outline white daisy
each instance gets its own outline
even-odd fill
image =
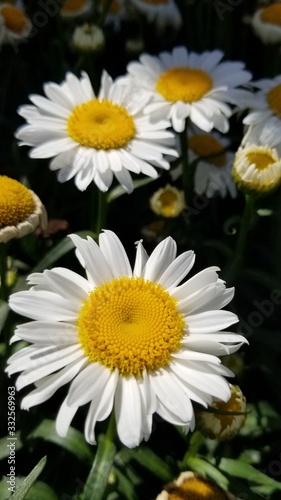
[[[153,112],[160,116],[164,116],[171,119],[174,130],[181,133],[184,129],[186,118],[189,117],[191,121],[203,130],[208,132],[215,128],[225,133],[229,127],[228,119],[232,113],[230,105],[243,106],[248,102],[248,91],[236,87],[246,84],[251,79],[251,74],[244,69],[244,64],[240,62],[220,62],[223,56],[221,50],[209,51],[198,54],[194,52],[188,52],[185,47],[175,47],[171,53],[165,52],[160,53],[158,57],[146,54],[140,55],[140,62],[130,62],[127,68],[130,77],[134,79],[136,83],[141,82],[142,87],[153,96],[153,102],[146,107],[147,114]]]
[[[25,13],[22,7],[8,3],[2,3],[0,6],[0,42],[8,44],[9,43],[19,42],[29,36],[31,32],[32,28],[32,24],[30,20]]]
[[[251,22],[253,29],[258,37],[261,39],[264,44],[275,44],[281,42],[281,5],[278,1],[277,3],[270,4],[258,9],[254,14]]]
[[[63,19],[67,20],[71,20],[78,17],[83,16],[90,13],[92,9],[92,4],[91,0],[65,0],[61,6],[60,13]]]
[[[126,3],[125,0],[111,0],[110,4],[106,13],[104,24],[106,26],[111,26],[115,32],[121,31],[122,23],[127,17]],[[98,0],[98,7],[101,13],[105,2],[105,0]]]
[[[92,53],[98,53],[104,48],[105,44],[105,39],[103,31],[97,26],[93,24],[86,23],[76,27],[73,33],[72,38],[72,47],[78,51]]]
[[[139,12],[143,14],[147,19],[148,23],[154,23],[158,31],[163,32],[167,27],[171,27],[176,30],[180,28],[182,24],[182,17],[180,12],[174,0],[131,0],[131,2]]]
[[[249,142],[254,143],[268,144],[272,147],[278,146],[281,142],[281,74],[273,78],[267,78],[254,82],[254,85],[259,89],[252,97],[249,105],[250,111],[248,115],[244,118],[243,123],[248,126],[246,133],[243,139],[243,145]]]
[[[210,267],[198,273],[183,284],[179,285],[194,265],[194,253],[188,250],[176,258],[176,242],[169,237],[162,241],[149,256],[139,241],[137,245],[135,263],[132,269],[123,246],[114,232],[106,231],[99,236],[99,245],[89,237],[85,240],[76,235],[70,236],[77,249],[77,256],[86,271],[86,279],[64,267],[33,274],[28,278],[33,289],[12,294],[9,301],[12,310],[33,320],[17,327],[11,342],[23,339],[33,344],[18,351],[10,357],[6,371],[10,375],[22,371],[15,384],[18,390],[34,382],[37,388],[23,398],[21,406],[26,409],[47,401],[62,385],[72,382],[57,417],[56,426],[58,434],[65,437],[72,420],[80,406],[90,403],[85,425],[85,438],[90,443],[96,443],[95,426],[97,421],[104,421],[114,410],[118,437],[127,447],[135,447],[144,439],[149,439],[152,429],[152,417],[155,412],[170,423],[193,429],[195,424],[192,401],[207,407],[214,397],[227,401],[230,396],[229,383],[223,378],[233,373],[222,365],[218,356],[234,352],[246,341],[244,337],[223,330],[238,320],[232,312],[221,310],[233,298],[234,288],[227,289],[217,274],[218,267]]]
[[[19,114],[26,119],[28,124],[23,126],[17,131],[16,137],[21,140],[20,144],[34,147],[30,153],[31,158],[54,158],[50,164],[50,170],[58,170],[58,180],[63,183],[74,177],[77,188],[83,192],[93,180],[101,191],[107,191],[113,180],[113,174],[128,193],[133,191],[133,183],[129,171],[137,174],[142,173],[156,179],[158,174],[154,166],[169,170],[169,163],[162,155],[179,156],[173,147],[175,140],[173,133],[166,130],[170,125],[169,121],[162,120],[152,123],[147,115],[143,115],[143,108],[149,96],[142,92],[134,91],[131,86],[121,84],[112,81],[111,77],[104,71],[102,77],[100,92],[96,98],[87,74],[83,72],[80,80],[72,73],[66,74],[66,80],[60,85],[53,83],[45,84],[44,89],[47,98],[31,94],[30,99],[34,105],[20,107]]]
[[[269,147],[268,145],[252,144],[248,144],[244,147],[240,147],[235,156],[232,174],[235,182],[237,184],[238,188],[247,193],[252,193],[257,195],[266,194],[280,186],[281,182],[281,159],[280,154],[277,149]]]
[[[188,159],[189,163],[196,162],[194,178],[194,192],[200,195],[205,194],[209,199],[215,196],[219,193],[223,198],[229,193],[232,198],[236,197],[237,191],[232,178],[232,169],[234,157],[234,153],[226,149],[229,147],[230,142],[227,138],[216,132],[207,133],[193,126],[193,131],[189,130],[187,142],[188,152]],[[181,164],[170,172],[172,179],[176,181],[182,174],[182,166]]]

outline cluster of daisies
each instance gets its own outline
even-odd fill
[[[56,425],[59,434],[65,436],[80,405],[89,404],[85,425],[85,438],[90,443],[95,443],[96,422],[105,420],[114,411],[118,436],[123,444],[131,448],[150,437],[155,412],[170,423],[182,426],[186,431],[195,429],[194,405],[205,407],[218,401],[233,402],[232,411],[243,408],[243,397],[224,379],[233,373],[221,363],[220,357],[235,352],[246,340],[236,333],[225,330],[237,321],[237,315],[222,309],[231,301],[234,292],[218,276],[218,268],[210,267],[187,279],[194,263],[194,252],[187,251],[177,256],[176,242],[169,237],[159,243],[149,257],[141,241],[137,242],[135,263],[131,265],[122,243],[112,231],[104,230],[97,243],[91,238],[83,239],[76,235],[70,235],[78,259],[86,274],[85,278],[68,269],[59,267],[29,276],[30,290],[13,294],[10,299],[11,310],[32,320],[17,327],[11,342],[23,340],[32,343],[10,356],[7,371],[9,375],[21,372],[16,383],[17,390],[34,383],[36,388],[22,400],[22,407],[26,409],[46,401],[63,385],[70,383],[67,395],[58,413]],[[49,83],[44,85],[45,96],[30,94],[31,105],[20,106],[19,113],[27,122],[15,133],[20,145],[30,146],[30,158],[51,158],[50,169],[57,172],[59,183],[73,179],[78,189],[84,191],[92,182],[105,193],[116,180],[129,194],[134,190],[134,176],[143,175],[156,179],[161,171],[171,171],[171,180],[178,180],[187,166],[180,162],[186,149],[190,162],[198,162],[194,180],[194,191],[211,197],[216,194],[236,196],[236,186],[252,192],[267,192],[279,185],[281,178],[281,163],[279,155],[281,120],[281,77],[252,83],[250,74],[241,62],[223,61],[223,52],[216,50],[196,54],[181,46],[155,56],[143,53],[138,60],[129,63],[127,73],[114,81],[106,71],[102,72],[100,90],[96,96],[87,73],[82,72],[80,78],[69,72],[61,84]],[[228,151],[229,141],[223,136],[229,131],[229,120],[234,111],[249,109],[244,121],[246,132],[237,154]],[[172,199],[175,194],[174,187],[168,184],[169,194],[164,189],[157,198],[158,210],[164,205],[168,216],[174,216]],[[176,158],[178,165],[172,168]]]

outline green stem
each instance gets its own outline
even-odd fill
[[[113,0],[104,0],[103,4],[103,8],[100,16],[97,23],[97,26],[101,28],[103,27],[106,17],[111,5],[112,1]]]
[[[116,447],[114,443],[114,440],[116,432],[114,413],[113,411],[109,420],[107,431],[105,435],[100,435],[98,439],[97,451],[93,465],[88,477],[82,493],[81,500],[102,500],[107,486],[109,476],[116,453]]]
[[[106,217],[107,207],[106,198],[106,194],[99,190],[98,193],[98,203],[97,212],[96,227],[95,231],[98,236],[103,229],[105,229]]]
[[[252,217],[254,207],[254,203],[255,199],[253,195],[247,194],[245,197],[245,205],[244,212],[242,218],[235,249],[235,254],[234,254],[236,258],[243,258],[246,241]]]
[[[245,206],[235,247],[233,258],[231,264],[226,269],[223,274],[223,279],[225,279],[228,283],[232,282],[235,275],[244,258],[245,248],[247,237],[252,218],[255,200],[254,196],[250,194],[245,194]]]
[[[189,163],[188,152],[188,138],[187,134],[188,124],[188,119],[186,119],[185,126],[184,130],[179,134],[180,141],[181,155],[182,160],[183,180],[183,185],[186,201],[187,203],[192,200],[193,194],[194,174],[194,170]]]
[[[5,301],[7,300],[7,296],[8,296],[6,283],[7,271],[7,248],[5,243],[0,243],[0,270],[1,290],[1,299]]]
[[[183,464],[186,465],[187,464],[189,459],[196,456],[203,443],[205,440],[203,436],[199,431],[195,431],[192,435],[191,437],[189,446],[188,450],[185,455],[183,460]]]

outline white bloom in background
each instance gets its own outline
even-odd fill
[[[231,371],[222,365],[219,356],[235,352],[246,341],[244,337],[223,330],[239,320],[235,314],[221,309],[231,301],[235,289],[225,287],[225,283],[218,278],[217,267],[207,268],[179,285],[194,265],[194,252],[187,251],[176,257],[176,242],[169,236],[148,256],[141,242],[137,243],[135,264],[132,269],[123,245],[113,231],[105,231],[99,237],[99,245],[89,237],[85,240],[76,235],[71,235],[80,262],[87,272],[85,278],[63,267],[29,275],[30,290],[12,294],[9,301],[12,310],[32,320],[18,326],[11,342],[22,339],[32,344],[11,355],[6,371],[10,375],[22,371],[15,384],[18,390],[35,382],[36,388],[22,400],[22,409],[28,409],[47,400],[63,385],[71,383],[57,417],[56,426],[59,435],[65,436],[73,418],[80,406],[90,403],[85,423],[85,438],[90,443],[96,443],[95,426],[97,421],[103,421],[114,411],[118,435],[124,445],[135,448],[143,439],[149,439],[152,429],[152,418],[155,411],[167,422],[183,426],[186,431],[194,429],[195,422],[192,401],[205,406],[210,405],[214,397],[227,402],[230,396],[229,384],[223,377],[232,375]]]
[[[180,12],[174,0],[131,0],[132,5],[134,5],[136,9],[146,17],[148,22],[155,24],[156,28],[159,32],[163,32],[167,27],[177,30],[181,27],[182,23],[182,17]]]
[[[251,143],[255,143],[268,144],[272,147],[278,146],[281,142],[281,74],[273,78],[267,78],[254,82],[253,85],[259,89],[252,97],[249,108],[250,110],[249,114],[244,118],[243,123],[248,126],[247,130],[243,139],[242,144]]]
[[[277,3],[270,4],[258,9],[254,14],[251,22],[253,29],[257,36],[261,39],[264,44],[274,44],[281,43],[281,5],[278,1]]]
[[[233,174],[233,178],[238,188],[247,193],[252,193],[258,195],[262,195],[267,194],[281,185],[281,158],[276,148],[272,148],[268,145],[246,144],[246,146],[239,148],[235,156],[232,174]]]
[[[161,188],[154,192],[150,199],[150,207],[152,211],[158,215],[165,217],[170,218],[178,217],[183,210],[186,206],[184,192],[169,184]]]
[[[98,97],[94,93],[88,76],[84,71],[80,80],[73,73],[68,73],[63,84],[48,83],[44,85],[45,96],[29,95],[33,106],[26,105],[19,108],[19,113],[28,122],[17,131],[16,136],[20,141],[20,145],[33,146],[30,154],[31,158],[54,158],[50,164],[50,169],[58,172],[58,182],[64,182],[74,177],[77,188],[82,191],[93,181],[101,191],[107,191],[113,180],[113,174],[127,192],[133,192],[133,182],[129,171],[137,174],[141,173],[156,179],[158,174],[154,166],[168,170],[170,166],[164,155],[179,156],[174,147],[175,140],[174,134],[166,129],[171,125],[167,119],[151,123],[149,116],[143,114],[143,108],[149,96],[143,92],[136,91],[130,86],[114,82],[104,70]]]
[[[224,55],[220,50],[208,51],[198,54],[194,52],[190,52],[184,47],[175,47],[171,53],[165,52],[160,53],[158,57],[145,54],[140,55],[140,62],[130,62],[127,68],[129,75],[123,78],[131,78],[151,95],[153,100],[146,108],[147,113],[155,113],[156,117],[163,116],[170,119],[175,131],[180,132],[184,131],[186,118],[188,118],[201,129],[208,132],[215,128],[224,133],[228,131],[229,126],[228,119],[232,115],[232,110],[229,104],[234,104],[239,107],[249,103],[248,91],[236,88],[241,85],[248,84],[252,74],[245,70],[243,62],[220,62]]]
[[[9,3],[2,3],[0,6],[0,44],[3,43],[7,44],[9,43],[18,42],[29,36],[31,32],[32,28],[32,24],[30,20],[25,13],[24,10],[16,5],[13,5]]]
[[[234,158],[234,153],[227,150],[230,143],[228,139],[217,132],[207,133],[194,127],[193,132],[189,131],[187,142],[189,163],[196,161],[194,180],[194,192],[200,195],[204,194],[210,199],[218,194],[224,198],[229,193],[232,198],[236,197],[237,191],[232,178],[232,169]],[[181,164],[170,172],[172,179],[175,180],[182,174],[182,166]]]
[[[100,52],[104,47],[105,43],[105,39],[103,31],[97,26],[93,24],[86,23],[76,27],[73,33],[72,40],[72,45],[77,51],[86,52],[94,52],[92,53]]]

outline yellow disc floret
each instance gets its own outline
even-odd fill
[[[156,86],[156,90],[167,100],[172,102],[181,101],[188,103],[191,103],[200,100],[206,93],[212,89],[212,81],[209,75],[204,71],[200,69],[194,69],[187,67],[172,67],[161,74],[161,75],[158,79]]]
[[[268,92],[267,97],[267,101],[274,114],[281,118],[281,84],[279,84],[275,86]]]
[[[7,226],[15,226],[29,217],[33,212],[35,208],[35,204],[34,199],[31,193],[24,185],[17,181],[6,176],[0,176],[0,228]]]
[[[136,131],[134,121],[131,115],[129,115],[126,109],[107,100],[100,100],[96,99],[77,106],[73,110],[68,120],[67,127],[70,137],[75,141],[83,146],[98,149],[117,149],[125,146],[134,136]]]
[[[133,375],[141,378],[144,369],[155,370],[168,364],[172,353],[179,349],[185,326],[184,319],[177,309],[177,302],[160,284],[145,280],[141,277],[131,278],[122,276],[94,289],[82,306],[77,323],[79,339],[90,362],[99,362],[112,370],[117,368],[123,376]]]
[[[261,19],[263,22],[277,25],[281,26],[281,7],[280,3],[273,3],[263,8],[260,15]]]
[[[11,31],[18,34],[22,34],[28,25],[28,20],[23,11],[12,5],[4,5],[0,10],[0,12],[4,20],[5,26]]]
[[[168,498],[170,500],[227,500],[226,493],[220,488],[214,484],[203,478],[194,476],[184,480],[180,486],[172,486],[167,489],[169,493]]]
[[[223,151],[224,151],[224,147],[216,138],[211,135],[203,134],[197,134],[190,137],[188,141],[188,146],[198,157],[202,158],[207,157],[206,160],[207,162],[212,164],[217,167],[223,167],[226,162],[226,156]]]
[[[249,165],[255,165],[255,168],[259,170],[260,171],[268,168],[268,167],[276,162],[276,159],[271,155],[267,153],[259,152],[251,152],[253,153],[249,153],[246,155],[249,163]]]

